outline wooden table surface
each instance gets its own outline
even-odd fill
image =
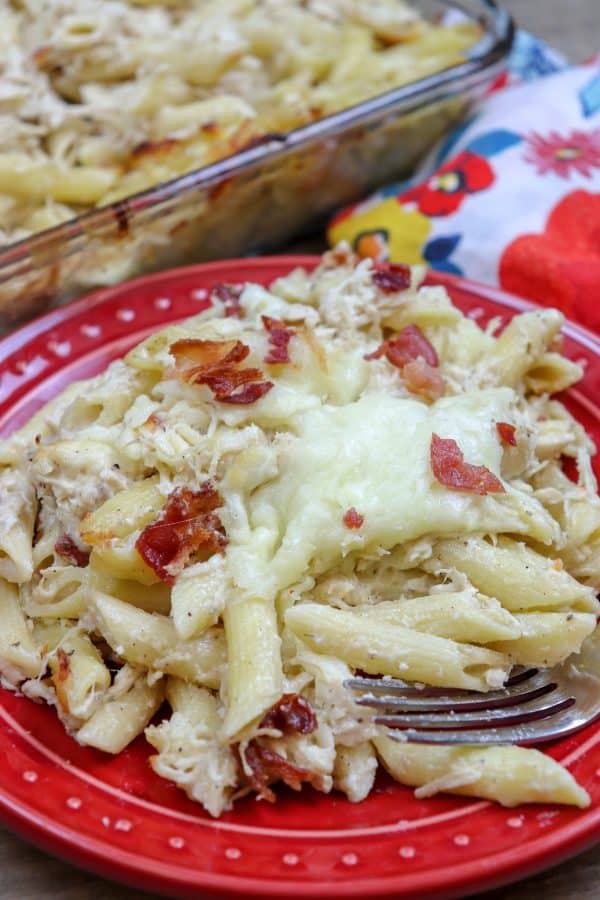
[[[0,827],[0,900],[128,900],[149,900],[149,894],[119,886],[81,871],[49,856],[25,843]],[[600,0],[505,0],[504,4],[522,25],[542,36],[574,60],[583,60],[600,49]],[[545,873],[526,880],[517,885],[478,895],[477,900],[582,900],[598,900],[600,896],[600,850],[596,848]]]

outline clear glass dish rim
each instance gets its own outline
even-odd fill
[[[377,95],[367,100],[282,134],[265,135],[261,143],[111,204],[85,213],[0,249],[0,284],[16,277],[25,275],[42,265],[58,261],[76,252],[78,239],[87,239],[113,232],[121,233],[130,221],[142,218],[143,212],[156,210],[169,201],[180,199],[197,191],[214,187],[225,180],[287,155],[292,151],[334,136],[352,127],[363,125],[389,112],[408,113],[428,104],[455,96],[464,90],[475,87],[506,59],[514,41],[515,25],[509,13],[494,0],[438,0],[442,5],[477,19],[485,29],[481,38],[470,50],[466,60],[441,71]],[[25,263],[16,270],[19,263]]]

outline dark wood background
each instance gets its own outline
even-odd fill
[[[119,886],[76,869],[33,848],[0,827],[0,900],[145,900],[150,900],[148,894]],[[505,0],[504,4],[523,26],[545,38],[575,61],[583,60],[600,50],[600,0]],[[596,848],[547,872],[510,887],[478,895],[477,900],[560,900],[598,900],[600,896],[600,854]]]

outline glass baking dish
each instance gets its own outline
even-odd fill
[[[514,28],[509,14],[490,0],[425,0],[414,4],[428,16],[450,11],[478,21],[482,34],[463,62],[283,134],[264,135],[260,142],[222,160],[105,207],[94,210],[0,250],[0,323],[5,327],[52,305],[63,303],[95,287],[112,284],[140,274],[182,264],[272,250],[325,217],[341,204],[351,202],[383,183],[405,175],[445,131],[466,114],[504,66],[512,44]]]

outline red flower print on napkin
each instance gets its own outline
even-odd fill
[[[586,178],[592,177],[594,168],[600,168],[600,128],[589,132],[573,130],[570,134],[562,136],[556,132],[552,132],[545,137],[535,133],[527,138],[527,148],[524,159],[536,167],[538,174],[542,175],[552,172],[562,178],[568,179],[574,170]]]
[[[398,202],[403,203],[414,202],[423,215],[434,217],[450,215],[457,210],[468,195],[490,188],[494,181],[494,172],[486,159],[467,150],[462,152],[438,169],[426,182],[404,192],[398,196]]]
[[[565,196],[552,210],[543,233],[524,235],[513,241],[505,250],[500,261],[499,276],[501,286],[509,291],[529,298],[545,306],[557,306],[569,317],[591,328],[600,330],[600,195],[580,190]]]

